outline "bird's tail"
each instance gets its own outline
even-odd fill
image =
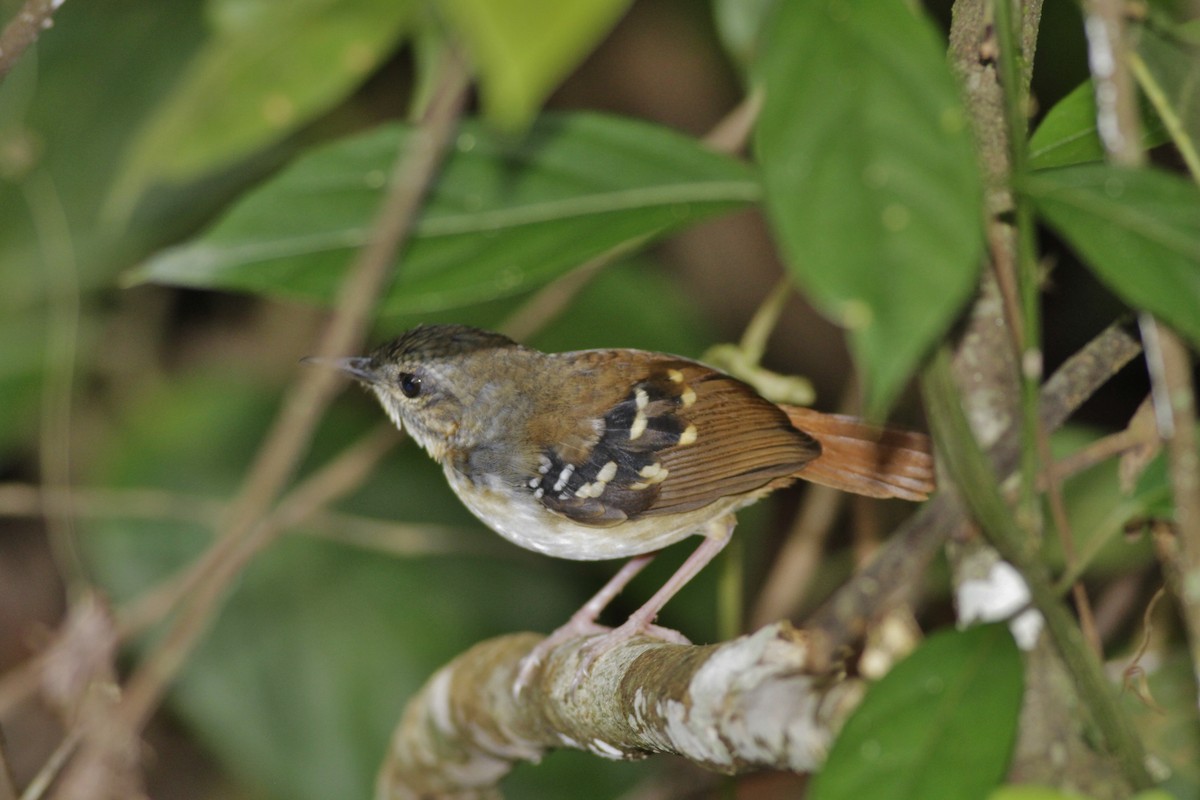
[[[844,491],[877,498],[899,498],[914,501],[925,500],[936,487],[931,441],[925,434],[872,425],[852,416],[828,414],[797,406],[781,406],[794,426],[813,436],[821,446],[821,455],[803,467],[798,477]]]

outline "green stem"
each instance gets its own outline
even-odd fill
[[[993,547],[1025,577],[1034,604],[1046,620],[1047,629],[1107,745],[1129,783],[1139,789],[1151,786],[1143,745],[1105,675],[1100,661],[1093,655],[1072,613],[1059,599],[1049,571],[1039,559],[1033,541],[1020,529],[1001,495],[993,469],[973,435],[961,405],[958,388],[951,375],[949,351],[941,349],[921,377],[922,391],[938,452],[953,477],[957,491]]]
[[[1036,487],[1039,462],[1038,397],[1043,368],[1040,346],[1041,332],[1038,268],[1036,255],[1034,214],[1027,199],[1021,193],[1011,192],[1014,205],[1016,280],[1018,292],[1020,330],[1015,332],[1018,346],[1022,427],[1021,487],[1018,516],[1023,528],[1038,537],[1042,527],[1041,508]],[[1027,95],[1024,78],[1024,57],[1018,42],[1014,9],[1011,0],[995,0],[995,28],[999,46],[999,67],[1005,102],[1005,121],[1007,126],[1010,177],[1024,175],[1028,164]]]

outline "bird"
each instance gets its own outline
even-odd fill
[[[456,497],[484,524],[518,546],[553,557],[575,560],[630,559],[615,576],[563,625],[536,646],[521,665],[514,690],[519,694],[551,649],[578,635],[595,635],[580,671],[606,650],[639,634],[687,644],[683,634],[653,624],[661,608],[723,549],[734,529],[736,511],[799,479],[866,496],[922,501],[936,489],[929,437],[919,433],[872,425],[853,417],[771,402],[739,379],[689,358],[634,349],[593,349],[547,354],[494,332],[454,323],[417,326],[363,356],[327,360],[373,393],[389,418],[439,462]],[[600,613],[661,549],[696,534],[700,543],[664,585],[620,626],[610,629],[597,624]]]

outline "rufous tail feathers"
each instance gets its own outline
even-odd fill
[[[915,501],[925,500],[936,487],[931,441],[925,434],[871,425],[855,417],[823,413],[805,407],[781,406],[795,427],[813,436],[821,446],[821,455],[803,467],[798,476],[803,479],[851,493],[880,498],[898,498]]]

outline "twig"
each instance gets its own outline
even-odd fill
[[[54,13],[65,0],[28,0],[0,33],[0,84],[6,78],[28,47],[35,43],[42,31],[52,27]]]
[[[321,507],[360,485],[379,460],[399,439],[394,428],[380,426],[345,449],[335,458],[297,486],[280,502],[275,511],[228,551],[225,558],[211,571],[201,574],[188,568],[141,597],[121,617],[121,636],[126,639],[139,632],[152,622],[165,616],[180,600],[187,598],[189,603],[170,633],[183,656],[207,626],[228,585],[256,555],[275,540],[282,531],[304,520]],[[167,659],[168,646],[164,644],[160,650]]]
[[[75,518],[172,520],[210,526],[216,525],[226,508],[221,499],[150,488],[113,489],[76,486],[68,493],[37,485],[20,483],[0,483],[0,517],[38,517],[49,507],[54,513]],[[286,527],[292,532],[376,551],[406,557],[462,552],[477,552],[489,540],[465,542],[462,538],[466,528],[434,524],[403,523],[329,510],[316,510],[303,519],[290,515]],[[519,557],[521,551],[503,547],[503,552]],[[155,617],[144,622],[149,624],[161,617]]]
[[[1083,4],[1085,13],[1084,25],[1088,43],[1089,63],[1095,92],[1097,115],[1097,131],[1106,152],[1115,163],[1130,166],[1141,164],[1145,158],[1141,150],[1140,117],[1134,84],[1128,68],[1127,46],[1124,34],[1125,6],[1123,0],[1086,0]]]
[[[67,734],[51,754],[21,795],[19,800],[39,800],[58,776],[69,758],[78,746],[82,737],[81,729],[76,728]]]
[[[1157,550],[1164,560],[1165,574],[1179,605],[1188,636],[1194,679],[1200,687],[1200,454],[1197,450],[1195,393],[1191,380],[1191,359],[1187,348],[1177,335],[1149,315],[1141,315],[1141,327],[1146,350],[1159,435],[1165,441],[1174,508],[1174,538],[1161,543]]]

